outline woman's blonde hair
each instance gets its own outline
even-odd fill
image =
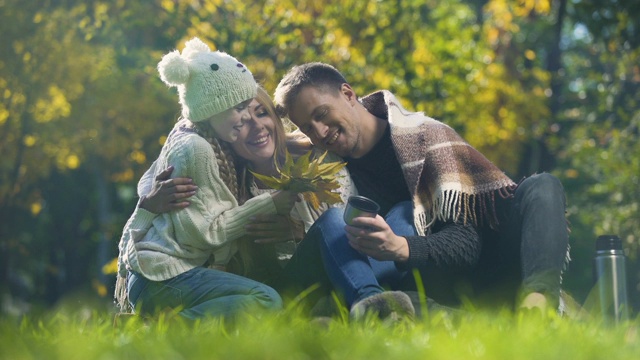
[[[298,129],[296,125],[291,122],[288,118],[284,118],[279,116],[273,101],[266,91],[262,87],[258,87],[258,91],[256,99],[267,109],[267,111],[274,121],[276,130],[276,148],[275,153],[280,167],[285,161],[285,152],[288,150],[295,158],[313,149],[310,139]]]
[[[206,121],[192,123],[197,133],[209,142],[216,156],[216,160],[220,173],[222,179],[239,203],[241,204],[248,199],[242,197],[239,190],[238,175],[236,167],[234,154],[229,144],[216,138],[214,130],[210,123]]]
[[[265,89],[259,86],[257,92],[256,99],[266,110],[269,115],[273,120],[275,130],[273,136],[274,136],[275,150],[274,155],[279,164],[284,161],[286,149],[286,132],[284,123],[281,117],[277,115],[272,99]]]

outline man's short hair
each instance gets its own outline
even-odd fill
[[[322,91],[331,92],[338,92],[343,84],[348,83],[343,75],[334,67],[325,63],[315,62],[295,66],[287,72],[278,85],[274,94],[274,100],[278,114],[282,117],[287,117],[292,104],[302,89],[308,86],[312,86]]]

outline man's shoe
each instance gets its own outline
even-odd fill
[[[406,318],[413,319],[415,315],[415,309],[408,295],[400,291],[389,291],[377,294],[361,300],[352,305],[350,312],[350,318],[357,321],[364,319],[368,313],[372,313],[376,315],[382,320],[388,320],[397,321]]]

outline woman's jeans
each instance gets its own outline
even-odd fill
[[[197,267],[168,280],[158,282],[149,280],[138,274],[129,272],[127,284],[128,297],[132,307],[142,314],[149,314],[167,309],[179,311],[179,315],[189,319],[194,319],[204,317],[225,317],[230,318],[242,312],[268,310],[277,310],[283,308],[282,299],[276,291],[267,285],[230,273],[218,270],[201,267]]]
[[[521,286],[526,292],[536,291],[544,293],[555,302],[559,297],[560,277],[568,247],[568,230],[565,218],[565,199],[562,186],[558,179],[546,173],[529,177],[520,184],[512,198],[503,200],[499,205],[506,216],[500,232],[481,232],[483,247],[481,259],[476,268],[472,269],[465,280],[474,291],[499,288],[502,282],[508,282],[513,276],[517,278],[510,291],[514,296]],[[343,209],[331,208],[322,215],[312,227],[285,269],[287,283],[283,288],[288,286],[301,289],[316,283],[332,287],[342,295],[349,306],[360,300],[384,291],[382,285],[391,289],[416,290],[412,270],[405,271],[396,267],[393,261],[378,261],[360,253],[350,246],[344,230]],[[413,207],[410,201],[396,204],[384,218],[395,233],[402,236],[417,236],[413,220]],[[446,273],[434,274],[424,269],[417,269],[421,274],[422,280],[429,285],[451,287],[444,292],[458,292],[456,279],[449,280]],[[434,289],[437,294],[443,289]],[[444,276],[434,280],[433,276]]]

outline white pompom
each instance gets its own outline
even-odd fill
[[[189,80],[190,74],[188,65],[184,58],[181,56],[179,51],[175,50],[173,52],[166,54],[158,64],[158,71],[163,82],[170,86],[177,86],[185,83]]]
[[[195,37],[185,43],[185,48],[183,49],[182,54],[185,58],[189,58],[198,53],[206,52],[206,53],[211,51],[209,47],[202,41],[199,38]]]

